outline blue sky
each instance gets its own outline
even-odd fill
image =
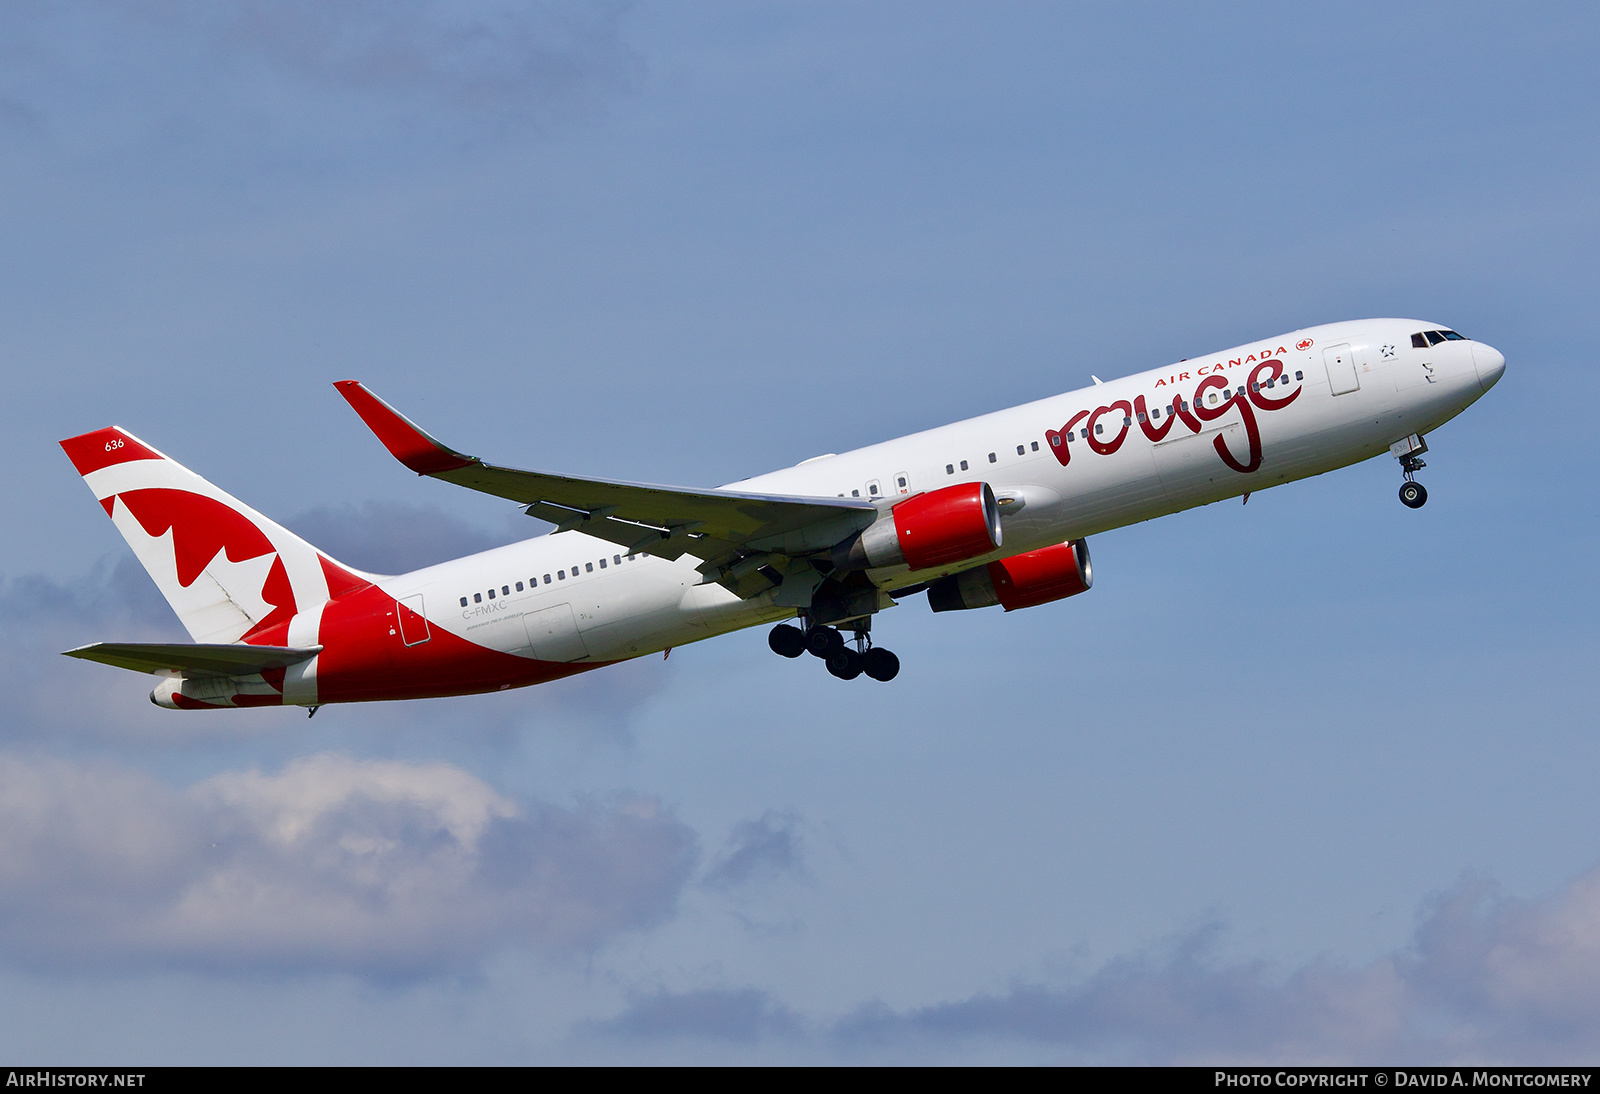
[[[735,5],[178,3],[9,4],[0,22],[0,448],[6,520],[0,537],[0,1053],[49,1062],[1009,1062],[1291,1060],[1588,1060],[1600,1045],[1600,749],[1592,707],[1597,386],[1586,347],[1596,319],[1598,17],[1585,5]],[[182,634],[55,444],[115,421],[356,566],[393,570],[520,538],[539,528],[500,502],[406,474],[328,386],[358,377],[455,446],[512,465],[694,485],[723,482],[1317,322],[1386,314],[1451,325],[1504,351],[1509,370],[1489,396],[1430,438],[1427,509],[1404,510],[1388,459],[1095,538],[1092,594],[1015,614],[894,608],[876,630],[906,666],[891,686],[842,682],[770,654],[755,631],[516,694],[382,706],[191,715],[152,708],[141,677],[58,657],[61,648]]]

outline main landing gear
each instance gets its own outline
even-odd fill
[[[1414,434],[1391,446],[1391,451],[1399,460],[1406,480],[1399,489],[1399,500],[1408,508],[1417,509],[1426,504],[1428,495],[1424,486],[1414,480],[1415,473],[1427,466],[1420,456],[1428,450],[1425,440]]]
[[[840,679],[850,680],[864,674],[875,680],[886,682],[897,676],[900,667],[899,658],[888,650],[870,645],[870,619],[860,619],[849,624],[853,634],[853,645],[836,627],[813,625],[804,630],[791,624],[779,624],[769,633],[769,647],[780,656],[795,658],[807,652],[824,661],[829,673]]]

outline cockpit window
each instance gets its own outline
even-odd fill
[[[1435,330],[1413,334],[1411,340],[1414,348],[1426,348],[1430,346],[1437,345],[1444,341],[1467,340],[1464,336],[1452,330]]]

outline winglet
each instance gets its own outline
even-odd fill
[[[461,469],[478,462],[475,458],[458,453],[437,441],[397,411],[369,391],[358,380],[337,381],[334,386],[395,458],[419,475],[429,475]]]

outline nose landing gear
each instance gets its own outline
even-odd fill
[[[898,673],[900,666],[898,657],[888,650],[870,645],[870,617],[850,622],[847,628],[853,632],[853,646],[836,627],[811,625],[804,630],[790,624],[778,624],[769,634],[769,647],[780,656],[795,658],[806,652],[824,661],[828,672],[838,678],[849,680],[864,674],[883,683],[892,680]]]
[[[1417,509],[1425,505],[1428,496],[1425,487],[1413,480],[1415,473],[1427,466],[1420,456],[1427,451],[1426,441],[1419,435],[1413,434],[1391,445],[1391,451],[1399,460],[1406,480],[1399,489],[1399,499],[1407,508]]]

